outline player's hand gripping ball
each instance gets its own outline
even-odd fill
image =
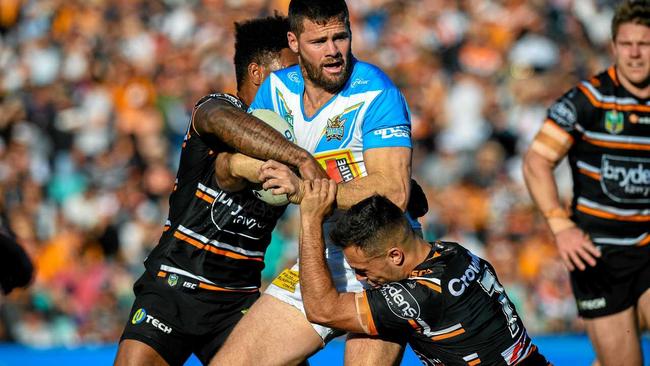
[[[295,138],[292,126],[288,123],[279,115],[272,110],[264,109],[256,109],[250,114],[260,119],[279,132],[290,141],[295,143]],[[254,195],[259,199],[271,205],[277,206],[281,206],[289,204],[289,200],[286,194],[282,194],[276,195],[271,192],[271,190],[259,189],[261,190],[253,190]]]

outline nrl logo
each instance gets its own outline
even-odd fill
[[[342,140],[344,133],[344,128],[345,119],[341,119],[340,115],[335,117],[327,120],[327,125],[325,131],[327,141],[334,139],[338,140]]]
[[[614,110],[606,111],[605,118],[605,129],[609,132],[613,134],[619,134],[623,130],[624,124],[624,115],[622,112],[618,112]]]
[[[178,281],[178,277],[176,274],[172,274],[168,277],[167,282],[170,287],[174,287],[177,283]]]

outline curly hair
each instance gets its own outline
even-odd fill
[[[271,63],[274,58],[279,56],[279,54],[284,48],[288,48],[287,32],[289,31],[289,19],[276,13],[275,15],[263,18],[258,18],[239,23],[235,22],[235,52],[234,59],[236,78],[238,89],[243,82],[247,74],[248,65],[253,62],[263,65]]]

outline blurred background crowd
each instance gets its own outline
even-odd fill
[[[0,0],[0,223],[11,228],[36,264],[36,277],[30,289],[11,293],[0,312],[0,340],[43,346],[117,341],[133,301],[132,284],[144,269],[142,262],[162,232],[183,138],[193,104],[202,96],[213,91],[235,92],[233,57],[233,22],[272,13],[275,8],[286,14],[287,0]],[[427,193],[430,209],[422,221],[426,238],[456,240],[492,262],[532,334],[581,331],[566,271],[558,258],[548,229],[527,194],[520,171],[522,154],[545,118],[545,109],[568,88],[609,65],[609,31],[615,0],[350,0],[354,55],[382,67],[402,90],[412,110],[414,147],[413,174]],[[290,209],[274,234],[264,275],[267,282],[296,256],[296,209]],[[562,196],[570,199],[570,177],[566,166],[559,167]]]

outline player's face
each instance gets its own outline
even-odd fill
[[[317,24],[307,19],[303,20],[303,31],[297,38],[293,33],[289,32],[289,43],[293,50],[299,53],[303,76],[317,86],[331,93],[339,91],[345,84],[351,72],[351,33],[345,23],[334,18],[324,24]]]
[[[351,246],[343,249],[344,254],[348,262],[355,272],[356,277],[359,281],[366,282],[373,287],[380,286],[384,284],[402,279],[399,274],[399,271],[388,258],[386,254],[374,257],[368,256],[357,246]]]
[[[616,39],[612,42],[612,47],[619,75],[619,77],[624,78],[636,87],[642,88],[647,86],[650,79],[650,27],[638,24],[630,23],[623,23],[619,27]]]
[[[294,65],[298,63],[298,55],[289,48],[286,48],[281,50],[278,57],[274,57],[269,64],[263,67],[263,80],[270,75],[270,73],[290,66]]]

